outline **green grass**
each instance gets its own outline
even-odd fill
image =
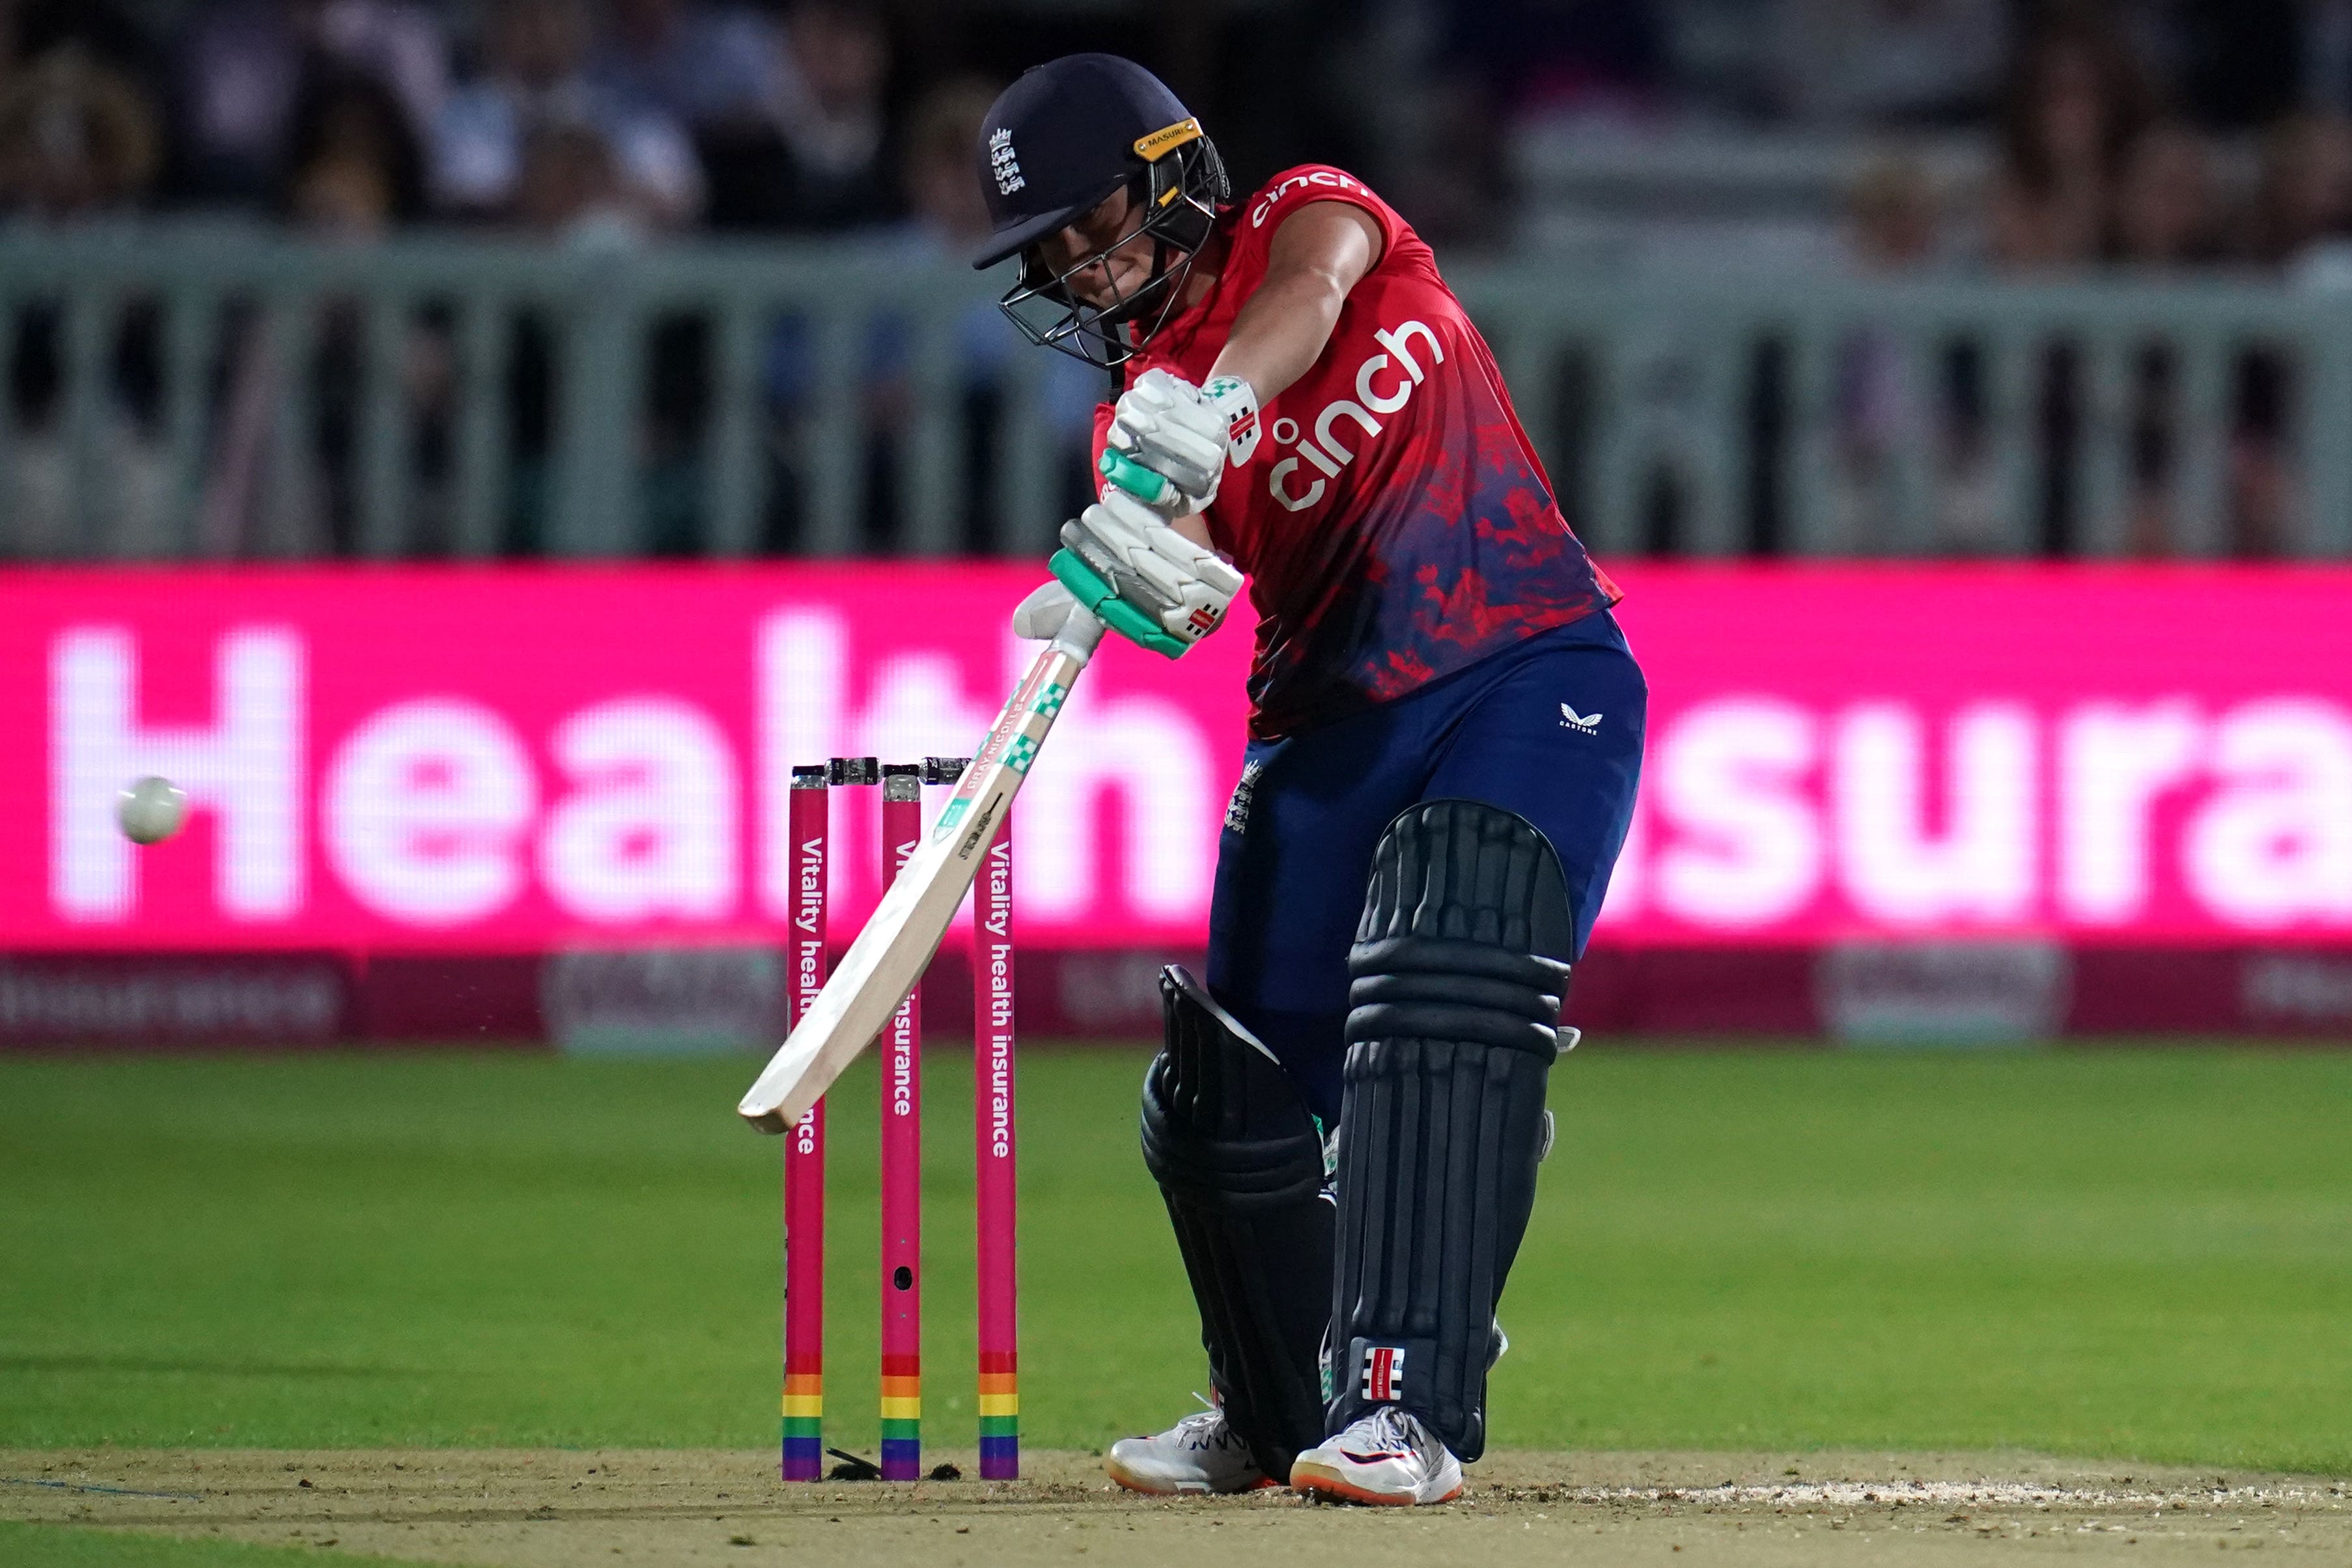
[[[288,1568],[296,1563],[317,1563],[322,1555],[313,1547],[262,1546],[225,1540],[181,1539],[139,1535],[86,1528],[0,1522],[0,1561],[14,1568]],[[338,1552],[331,1554],[336,1563],[383,1564],[390,1568],[392,1560]]]
[[[1503,1314],[1515,1345],[1498,1377],[1493,1440],[1512,1446],[2021,1447],[2158,1461],[2352,1471],[2352,1056],[2201,1050],[2044,1055],[1633,1054],[1574,1056],[1554,1078],[1561,1136]],[[0,1073],[0,1446],[767,1445],[775,1428],[779,1145],[742,1131],[730,1112],[748,1065],[424,1057],[16,1062]],[[1135,1150],[1136,1053],[1034,1052],[1023,1067],[1024,1436],[1036,1445],[1089,1447],[1181,1414],[1202,1380],[1195,1323],[1160,1206]],[[870,1452],[876,1431],[874,1074],[866,1062],[835,1096],[828,1437]],[[932,1056],[927,1435],[960,1446],[971,1440],[969,1058]]]

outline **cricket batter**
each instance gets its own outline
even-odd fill
[[[1124,390],[1097,418],[1100,500],[1065,526],[1049,583],[1016,612],[1022,636],[1052,637],[1076,599],[1134,641],[1173,658],[1217,627],[1245,574],[1257,620],[1249,743],[1220,839],[1205,986],[1174,966],[1162,975],[1167,1038],[1144,1083],[1141,1136],[1199,1304],[1216,1403],[1158,1435],[1115,1444],[1106,1468],[1119,1483],[1147,1492],[1227,1492],[1281,1483],[1328,1498],[1393,1505],[1448,1501],[1484,1447],[1488,1371],[1507,1345],[1495,1311],[1529,1216],[1551,1124],[1543,1104],[1562,1002],[1627,830],[1642,754],[1646,687],[1609,608],[1619,595],[1569,530],[1487,349],[1412,228],[1355,177],[1326,165],[1294,167],[1237,203],[1209,137],[1164,84],[1129,60],[1094,53],[1032,68],[997,100],[982,131],[978,163],[995,231],[979,267],[1019,255],[1023,274],[1002,303],[1032,340],[1119,372]]]

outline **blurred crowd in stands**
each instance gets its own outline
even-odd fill
[[[346,235],[434,219],[556,232],[576,227],[820,234],[902,221],[973,222],[962,133],[1021,65],[1070,47],[1119,47],[1159,68],[1200,107],[1245,180],[1310,157],[1357,165],[1441,244],[1505,246],[1525,239],[1529,144],[1630,144],[1672,136],[1842,138],[1888,149],[1851,189],[1861,251],[1872,260],[1964,259],[2010,267],[2288,261],[2352,223],[2352,0],[1264,0],[1244,6],[1152,7],[1037,0],[0,0],[0,208],[24,221],[160,207],[263,214]],[[1952,190],[1905,146],[1960,136],[1988,150],[1982,174]]]
[[[665,0],[493,0],[461,6],[407,0],[226,0],[161,7],[118,0],[0,0],[0,189],[16,215],[52,219],[126,207],[192,208],[272,215],[332,233],[363,235],[430,218],[552,233],[569,228],[834,230],[889,220],[902,212],[909,184],[889,157],[946,100],[933,98],[893,120],[885,110],[893,57],[881,9],[852,0],[794,0],[775,8]]]
[[[2292,267],[2352,233],[2352,6],[2317,0],[2218,0],[2133,7],[2053,5],[1978,78],[1997,148],[1991,177],[1969,238],[1996,267],[2032,270],[2113,263],[2157,269],[2225,263]],[[1930,250],[1938,197],[1931,184],[1898,159],[1883,165],[1880,182],[1857,205],[1857,218],[1884,229],[1893,213],[1894,236],[1873,242],[1879,254]],[[1881,5],[1885,12],[1996,12],[1982,0],[1926,0],[1918,5]],[[1912,38],[1914,62],[1935,40]]]
[[[1645,276],[1650,264],[1749,268],[1793,261],[1812,276],[2042,277],[2086,270],[2214,270],[2306,280],[2351,278],[2352,0],[1265,0],[1147,7],[1137,0],[0,0],[0,237],[169,215],[353,242],[418,226],[627,245],[692,234],[866,237],[914,258],[952,258],[985,232],[973,143],[992,94],[1025,65],[1075,48],[1116,48],[1154,66],[1202,114],[1244,190],[1285,165],[1316,159],[1358,170],[1449,257],[1563,255]],[[2006,524],[1986,445],[1985,364],[1961,349],[1924,365],[1915,345],[1864,331],[1839,351],[1833,418],[1849,515],[1815,531],[1833,549],[1882,542],[1906,446],[1926,438],[1938,450],[1934,549],[1985,549]],[[2232,363],[2229,548],[2268,554],[2292,534],[2284,369],[2258,349]],[[244,552],[281,387],[235,339],[206,419],[206,548]],[[2162,552],[2179,454],[2178,368],[2158,344],[2133,364],[2132,544]],[[330,330],[313,376],[321,404],[323,548],[351,549],[355,321]],[[7,371],[20,439],[14,510],[33,515],[31,463],[58,407],[58,318],[41,303],[22,311]],[[688,322],[655,343],[649,449],[693,455],[709,432],[708,338]],[[970,427],[987,417],[1017,340],[980,307],[958,333]],[[449,333],[427,320],[405,373],[426,456],[449,427]],[[522,468],[547,441],[548,348],[521,324],[511,414]],[[766,404],[777,430],[807,412],[809,339],[788,321],[764,353]],[[904,329],[883,322],[867,358],[866,423],[887,435],[907,410]],[[2059,350],[2042,368],[2042,443],[2061,449],[2081,409],[2080,374]],[[159,395],[129,351],[117,375],[131,448],[153,450]],[[1081,447],[1097,381],[1055,366],[1053,426]],[[877,447],[863,537],[887,546],[896,461]],[[1759,443],[1790,393],[1764,366],[1749,418]],[[2045,548],[2069,548],[2063,498],[2032,524]],[[762,538],[788,549],[797,526],[777,502]],[[693,506],[681,502],[675,548],[696,549]],[[985,548],[995,526],[976,505],[964,537]],[[1759,504],[1749,530],[1768,548],[1777,526]],[[157,334],[136,319],[123,329],[133,350]],[[73,513],[60,479],[47,510]],[[1671,516],[1649,542],[1675,547]],[[506,542],[534,549],[528,521]]]

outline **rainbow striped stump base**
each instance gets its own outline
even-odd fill
[[[913,1480],[921,1479],[920,1400],[920,1370],[917,1357],[885,1357],[885,1370],[881,1379],[880,1416],[880,1466],[884,1480]]]
[[[823,1479],[824,1457],[822,1434],[823,1397],[823,1375],[815,1373],[789,1373],[786,1379],[782,1405],[782,1472],[783,1480],[814,1480]]]
[[[1019,1405],[1017,1369],[1013,1352],[984,1354],[979,1375],[979,1421],[980,1474],[982,1479],[1013,1479],[1019,1477]]]

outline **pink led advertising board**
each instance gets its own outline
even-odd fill
[[[1019,566],[11,571],[0,587],[0,950],[539,952],[588,943],[745,943],[776,938],[790,907],[789,767],[842,753],[904,760],[970,751],[1027,657],[1004,623],[1037,573]],[[1667,567],[1614,568],[1630,595],[1620,613],[1653,687],[1643,802],[1598,940],[1622,948],[1991,936],[2141,944],[2342,943],[2352,932],[2352,573],[2321,569],[1974,566]],[[1198,949],[1223,805],[1240,766],[1249,627],[1243,620],[1174,664],[1113,641],[1068,707],[1017,808],[1020,930],[1033,946]],[[182,782],[199,808],[178,839],[142,850],[114,830],[115,789],[147,772]],[[872,855],[837,856],[835,930],[851,931],[875,896]],[[838,803],[836,838],[863,847],[877,835],[866,790]]]

